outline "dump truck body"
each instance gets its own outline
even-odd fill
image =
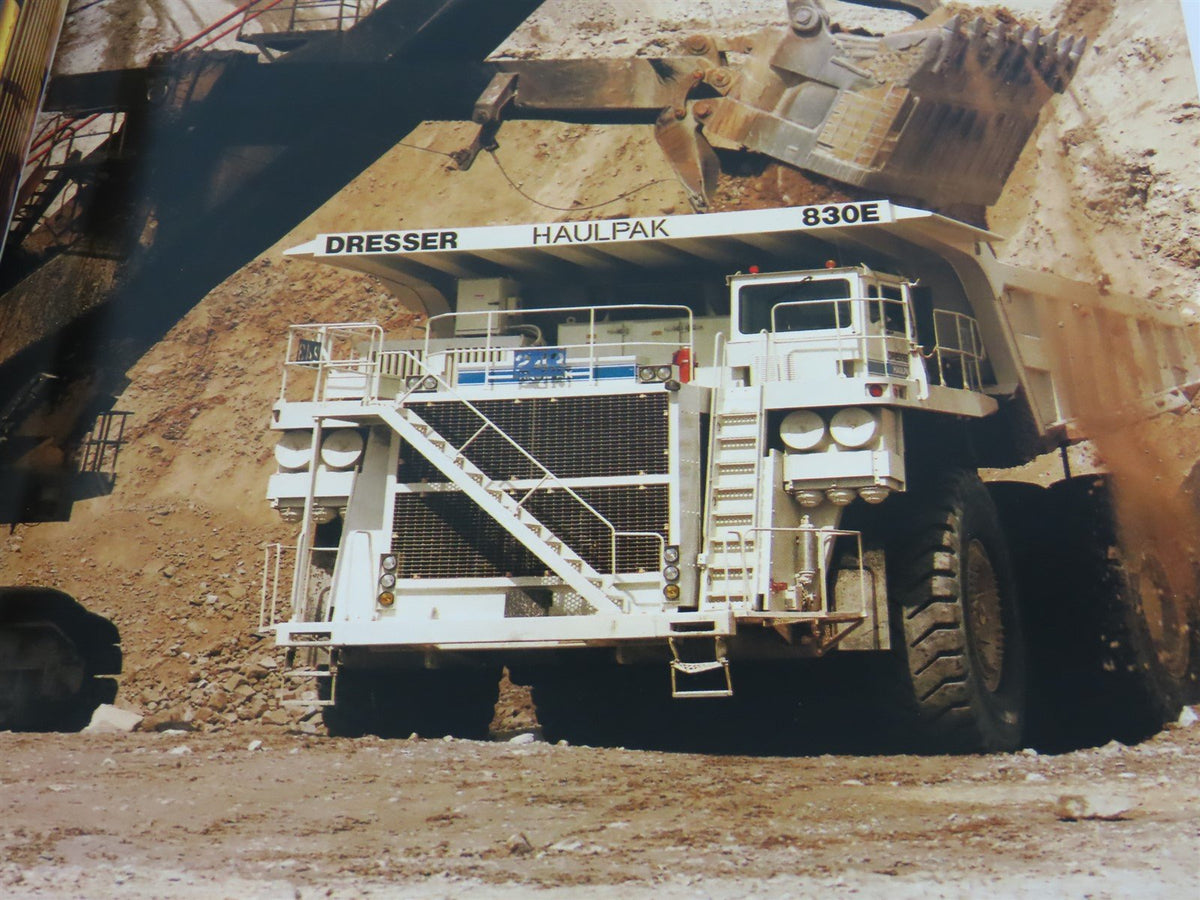
[[[988,450],[1013,465],[1079,436],[1058,332],[1081,333],[1101,320],[1108,345],[1136,343],[1139,366],[1110,385],[1125,415],[1142,416],[1184,402],[1198,365],[1178,317],[1168,310],[997,262],[987,232],[924,211],[871,201],[720,214],[479,228],[324,235],[288,253],[372,272],[395,284],[420,285],[432,302],[424,337],[395,343],[371,323],[295,326],[289,336],[283,388],[270,426],[282,434],[268,497],[286,519],[302,526],[296,548],[274,548],[266,584],[263,625],[284,645],[318,653],[324,675],[361,667],[450,665],[469,658],[525,662],[585,648],[607,648],[623,661],[665,659],[675,697],[729,695],[737,661],[816,657],[835,651],[889,651],[896,642],[895,519],[943,471],[974,471],[970,437],[1013,428],[1021,439],[991,441]],[[983,525],[966,568],[996,585],[1003,549]],[[979,504],[980,489],[963,476],[953,488],[964,504]]]

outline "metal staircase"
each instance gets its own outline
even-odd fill
[[[514,537],[583,598],[601,612],[622,613],[621,600],[605,589],[605,578],[522,505],[537,487],[532,488],[519,500],[501,487],[468,459],[464,452],[469,440],[460,448],[454,447],[410,407],[377,404],[367,408],[392,428],[485,512]],[[542,466],[545,476],[539,484],[553,479],[552,474]],[[476,435],[494,425],[486,419]]]
[[[754,598],[755,532],[762,453],[762,429],[761,386],[731,386],[714,390],[705,534],[707,567],[702,602],[707,604],[732,602]]]

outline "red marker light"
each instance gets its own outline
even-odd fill
[[[759,266],[755,265],[750,265],[748,269],[750,274],[759,274],[760,270]]]
[[[872,383],[867,385],[867,390],[869,395],[874,398],[878,398],[883,396],[886,387],[882,384]]]
[[[825,269],[833,269],[837,267],[836,260],[830,259],[825,262]]]

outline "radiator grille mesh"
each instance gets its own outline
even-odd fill
[[[667,396],[662,390],[652,394],[523,399],[520,403],[510,400],[476,401],[480,411],[559,478],[630,476],[667,473]],[[540,478],[544,474],[491,428],[473,440],[465,452],[469,459],[493,480]],[[455,447],[460,447],[479,430],[482,421],[461,402],[411,402],[411,408]],[[446,480],[428,461],[409,450],[399,476],[402,483],[441,482]]]
[[[396,494],[392,549],[398,558],[398,578],[512,577],[543,576],[547,567],[460,491]],[[612,572],[610,532],[606,526],[564,490],[540,490],[524,503],[530,512],[600,573]],[[613,523],[618,531],[646,531],[665,535],[668,521],[668,491],[666,485],[627,486],[581,489],[575,492]],[[658,542],[653,538],[617,537],[617,572],[653,571],[659,567]]]

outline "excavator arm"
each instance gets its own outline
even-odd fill
[[[997,199],[1047,100],[1071,81],[1085,46],[1085,39],[977,18],[969,22],[940,8],[938,0],[855,0],[863,5],[907,11],[919,19],[910,26],[882,37],[851,34],[834,25],[820,0],[788,0],[788,25],[734,41],[698,34],[685,41],[682,56],[650,59],[496,61],[491,84],[475,106],[476,138],[458,157],[464,167],[490,142],[503,117],[563,118],[654,122],[657,139],[697,209],[706,208],[715,188],[720,163],[714,149],[746,149],[856,188],[930,206],[953,204],[989,205]]]

